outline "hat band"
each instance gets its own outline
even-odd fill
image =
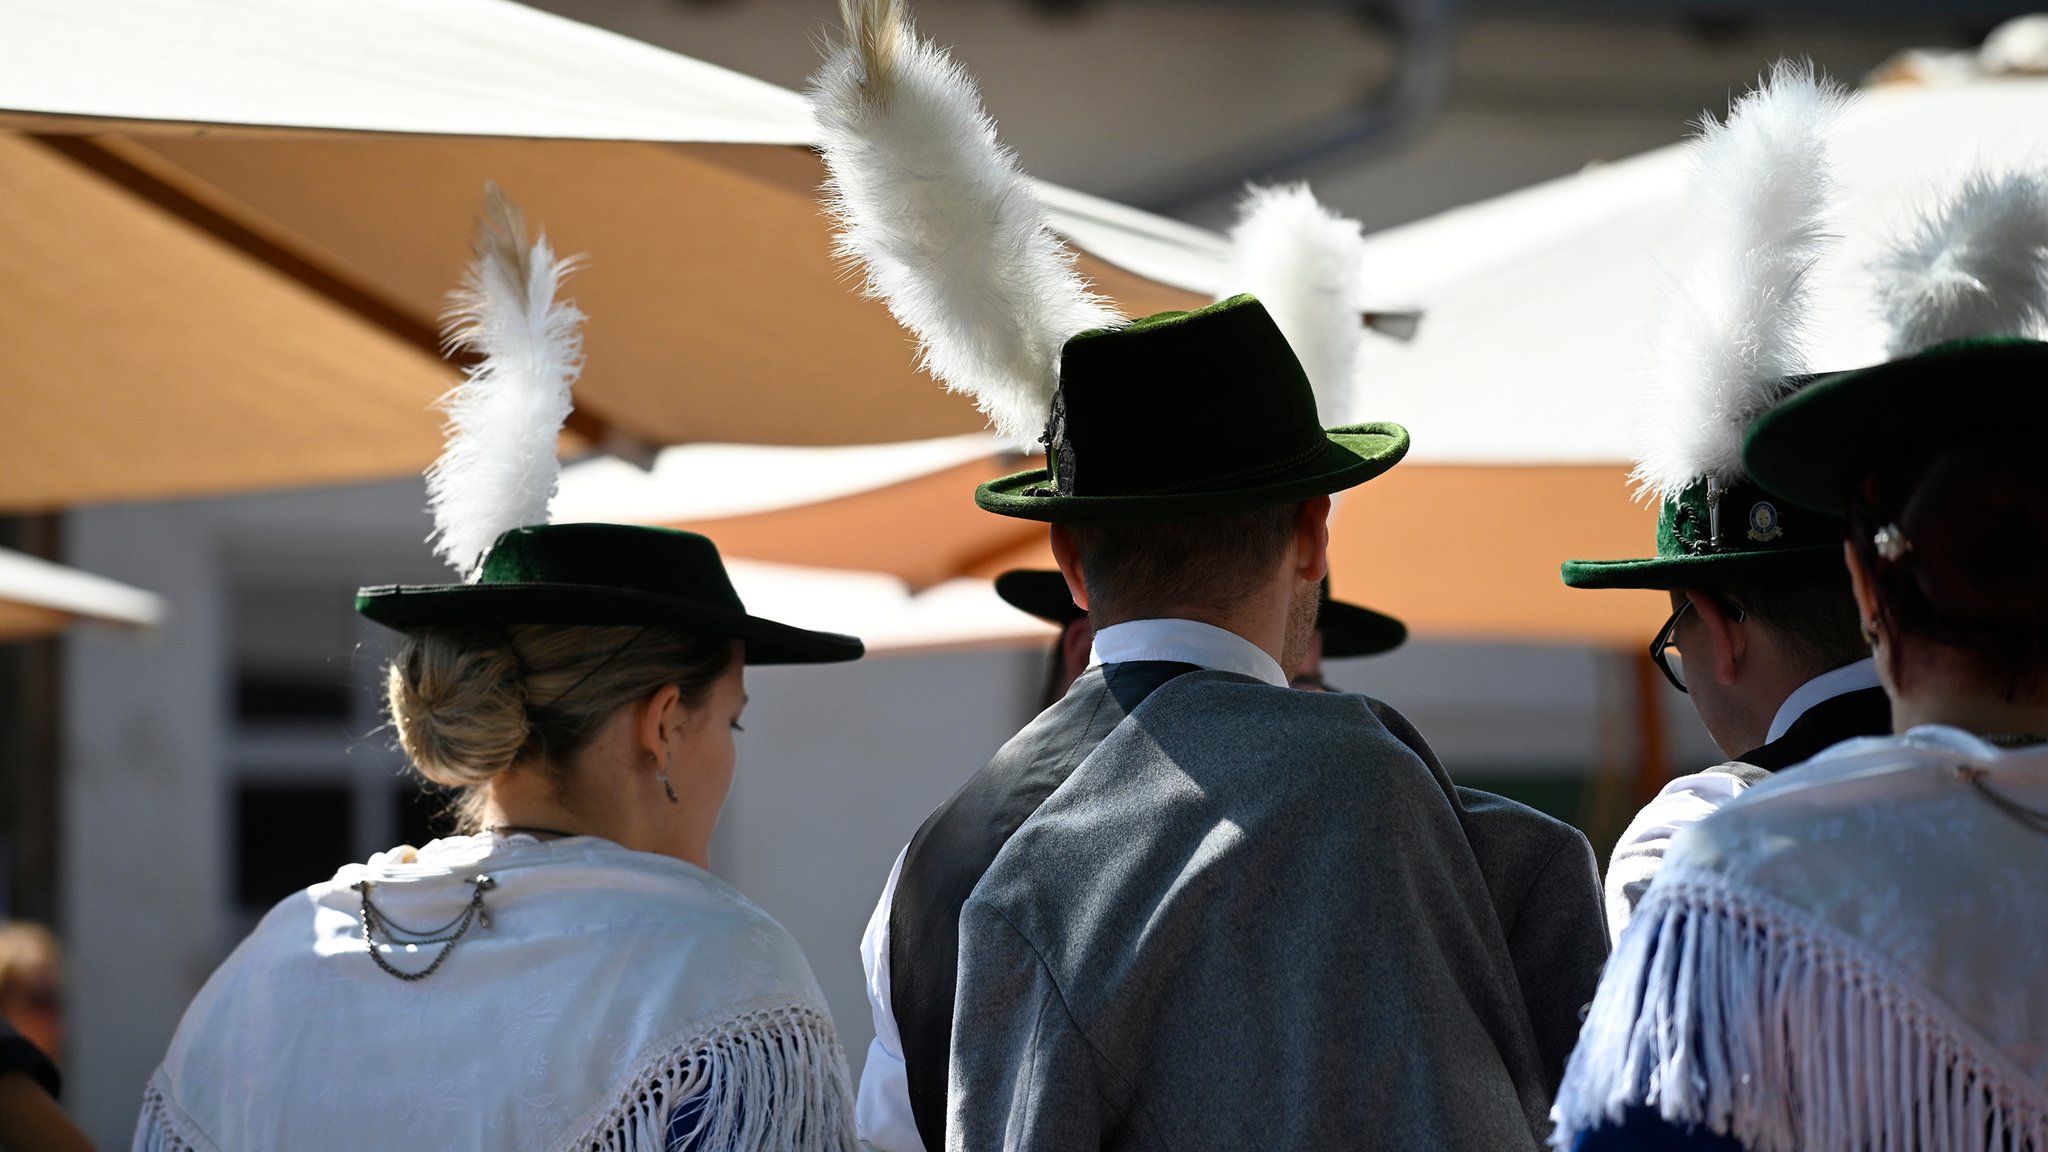
[[[1305,450],[1276,461],[1271,461],[1221,474],[1211,474],[1177,484],[1140,490],[1105,494],[1105,498],[1145,498],[1200,493],[1213,490],[1226,490],[1243,484],[1279,476],[1311,463],[1327,449],[1329,441],[1319,438]]]

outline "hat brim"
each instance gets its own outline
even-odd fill
[[[1334,600],[1323,603],[1316,623],[1323,636],[1323,656],[1337,658],[1372,656],[1391,651],[1405,642],[1408,633],[1403,621],[1361,606]],[[995,581],[995,592],[1009,605],[1060,628],[1087,615],[1073,601],[1061,574],[1042,570],[1013,570],[999,575]]]
[[[1797,392],[1765,413],[1750,429],[1743,447],[1744,468],[1755,482],[1788,502],[1838,516],[1845,515],[1852,487],[1891,459],[1932,446],[1955,445],[1991,427],[2032,428],[2048,416],[2048,343],[2017,338],[1980,338],[1950,342],[1899,360],[1834,376]]]
[[[1323,636],[1323,657],[1342,658],[1379,655],[1402,646],[1409,633],[1404,623],[1398,619],[1361,606],[1332,599],[1321,607],[1317,625]]]
[[[378,585],[358,590],[356,609],[371,620],[403,632],[434,625],[492,624],[656,626],[738,639],[745,644],[747,665],[764,665],[845,662],[864,655],[864,642],[851,636],[801,629],[721,606],[611,587],[566,584]]]
[[[1847,580],[1840,543],[1817,546],[1731,554],[1665,557],[1604,561],[1570,560],[1561,565],[1563,583],[1578,589],[1644,589],[1669,591],[1687,588],[1707,588],[1736,583],[1800,577],[1840,570]]]
[[[1021,569],[1003,572],[993,581],[996,594],[1008,605],[1048,623],[1062,627],[1085,616],[1086,612],[1074,603],[1064,578],[1059,572],[1033,569]]]
[[[1040,468],[990,481],[978,488],[975,501],[982,509],[1001,515],[1042,522],[1089,526],[1132,526],[1221,516],[1302,501],[1355,487],[1387,471],[1402,459],[1409,447],[1408,431],[1394,423],[1369,423],[1327,430],[1324,451],[1286,476],[1243,487],[1186,492],[1121,496],[1065,496],[1054,493],[1046,469]]]

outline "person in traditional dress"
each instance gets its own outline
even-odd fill
[[[911,30],[898,3],[852,5],[847,39],[813,87],[841,241],[950,387],[974,395],[1007,441],[1045,443],[1048,466],[983,485],[976,502],[994,513],[1045,522],[1069,592],[1096,626],[1089,669],[918,830],[882,897],[888,942],[868,963],[879,1034],[894,1027],[912,1120],[862,1111],[861,1135],[880,1148],[1536,1147],[1554,1082],[1541,1036],[1560,1018],[1575,1028],[1606,947],[1594,866],[1583,836],[1517,805],[1513,822],[1475,818],[1418,733],[1388,706],[1358,695],[1291,690],[1288,677],[1308,648],[1327,562],[1329,495],[1371,480],[1406,454],[1406,430],[1385,422],[1322,426],[1312,380],[1277,318],[1255,295],[1129,321],[1087,291],[961,71]],[[1525,985],[1514,940],[1570,938],[1566,957]],[[1358,302],[1318,287],[1299,291],[1356,331]],[[1563,899],[1520,900],[1549,876],[1563,877]]]
[[[1063,575],[1057,570],[1016,569],[1002,573],[994,581],[995,591],[1007,604],[1061,629],[1048,654],[1046,684],[1039,705],[1040,711],[1057,701],[1086,669],[1094,635],[1086,612],[1075,605]],[[1321,587],[1314,637],[1300,664],[1290,672],[1290,685],[1303,690],[1336,691],[1323,678],[1322,660],[1382,655],[1405,643],[1408,629],[1399,619],[1367,608],[1331,598],[1327,579]]]
[[[1614,847],[1605,881],[1609,929],[1618,940],[1675,835],[1770,775],[1845,739],[1890,731],[1889,704],[1863,641],[1840,552],[1840,519],[1779,502],[1744,475],[1736,454],[1740,433],[1763,406],[1812,379],[1800,341],[1812,310],[1809,268],[1833,243],[1834,200],[1825,139],[1844,97],[1809,70],[1780,65],[1758,88],[1736,100],[1725,124],[1709,119],[1693,144],[1689,215],[1695,249],[1674,266],[1656,338],[1662,361],[1650,388],[1635,479],[1660,502],[1656,556],[1647,559],[1565,562],[1562,577],[1570,587],[1654,589],[1669,594],[1672,613],[1649,647],[1662,672],[1688,699],[1729,761],[1670,780],[1633,820]]]
[[[460,584],[363,588],[357,610],[405,635],[386,671],[390,720],[413,766],[428,782],[462,790],[460,835],[377,854],[278,904],[203,986],[148,1087],[134,1143],[137,1152],[313,1150],[332,1148],[773,1150],[852,1150],[850,1078],[821,993],[798,946],[772,918],[708,871],[710,838],[734,773],[747,664],[843,661],[862,655],[858,639],[791,627],[747,614],[711,541],[694,533],[618,525],[545,523],[557,477],[556,444],[580,362],[579,312],[554,298],[565,267],[495,192],[453,336],[483,359],[449,400],[451,442],[428,479],[440,550],[466,579]]]
[[[1677,838],[1605,977],[1558,1103],[1558,1148],[1974,1152],[2040,1152],[2048,1142],[2048,905],[2039,888],[2048,871],[2048,477],[2041,467],[2039,430],[2048,419],[2048,344],[2032,338],[2048,333],[2048,171],[1975,176],[1880,262],[1882,305],[1894,328],[1888,363],[1817,382],[1766,411],[1747,434],[1742,459],[1756,482],[1785,502],[1843,519],[1852,589],[1900,734],[1845,742],[1753,788]]]

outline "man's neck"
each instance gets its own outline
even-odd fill
[[[1132,620],[1105,627],[1096,633],[1090,664],[1160,661],[1188,664],[1246,676],[1283,688],[1288,682],[1282,666],[1272,655],[1235,632],[1200,621],[1181,617]]]
[[[1119,624],[1145,620],[1190,620],[1232,633],[1257,647],[1284,666],[1287,625],[1287,615],[1284,607],[1275,612],[1261,610],[1264,605],[1245,605],[1229,613],[1183,605],[1170,605],[1140,613],[1127,612],[1116,618],[1097,619],[1093,622],[1097,633]]]

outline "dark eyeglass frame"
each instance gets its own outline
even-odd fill
[[[1675,642],[1675,632],[1680,620],[1686,612],[1694,608],[1693,600],[1688,596],[1671,615],[1650,644],[1648,651],[1653,661],[1666,678],[1679,692],[1689,694],[1689,690],[1678,671],[1673,668],[1668,658],[1669,649]],[[1721,603],[1728,609],[1738,624],[1746,620],[1746,612],[1739,606],[1723,599]]]

